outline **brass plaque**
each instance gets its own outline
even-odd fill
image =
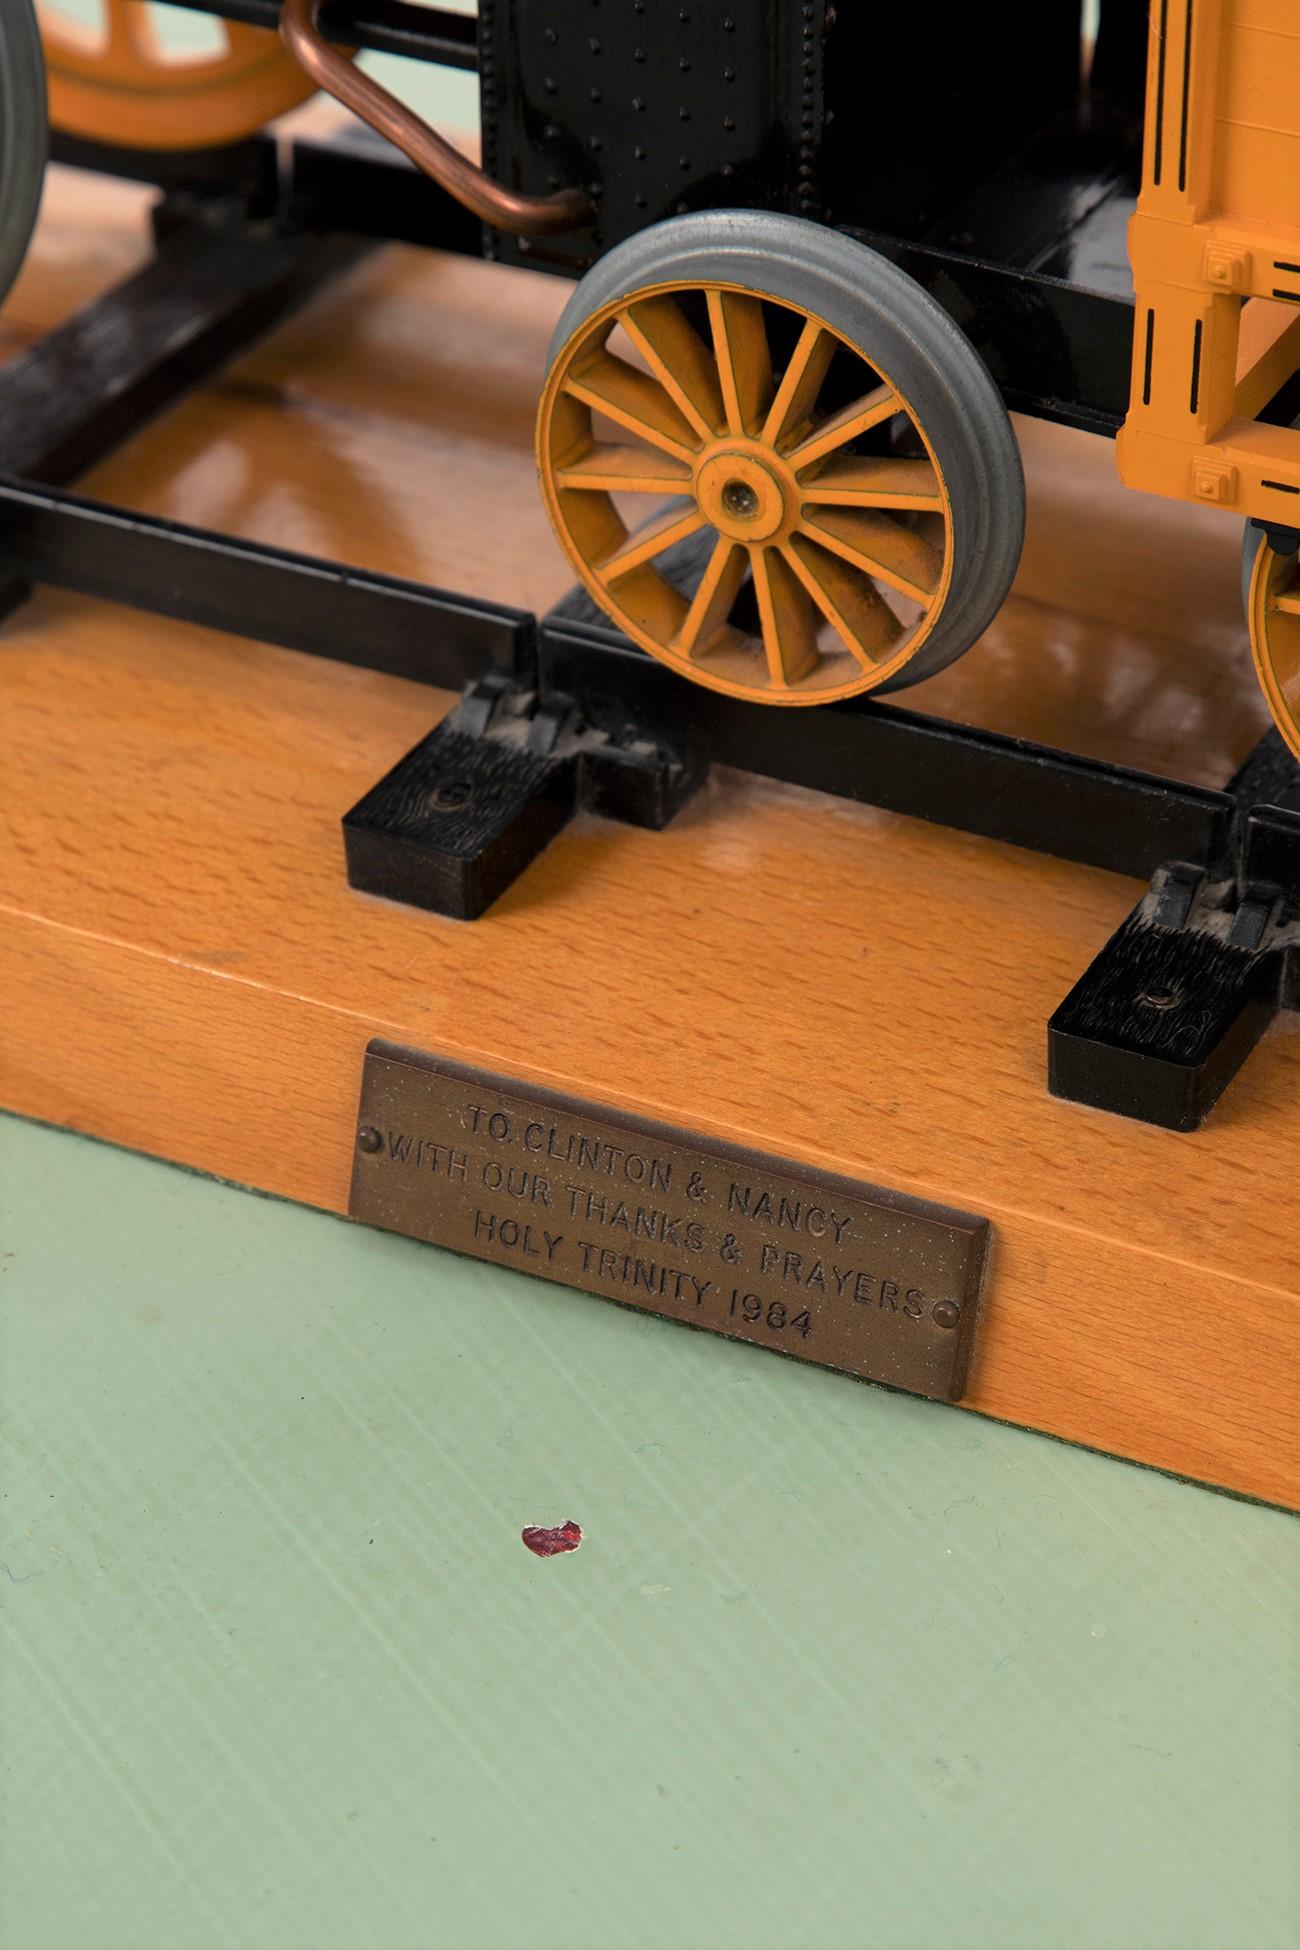
[[[349,1209],[353,1218],[822,1365],[940,1399],[958,1400],[964,1388],[990,1231],[988,1221],[540,1089],[376,1040],[365,1058]]]

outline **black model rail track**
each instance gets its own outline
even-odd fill
[[[469,919],[500,893],[581,803],[653,827],[668,819],[716,762],[1153,882],[1151,889],[1054,1017],[1049,1029],[1049,1081],[1058,1094],[1181,1129],[1195,1129],[1278,1008],[1300,1006],[1300,774],[1272,735],[1221,791],[1146,774],[867,699],[784,713],[699,690],[638,651],[577,598],[547,616],[91,501],[71,483],[119,442],[356,263],[377,235],[477,253],[482,234],[457,206],[367,140],[297,143],[286,158],[264,138],[208,158],[130,159],[133,174],[163,184],[151,262],[0,370],[0,574],[7,609],[41,582],[466,693],[461,705],[344,819],[353,884]],[[1055,280],[907,244],[892,252],[955,311],[987,316],[990,280],[1017,278],[1005,346],[985,333],[984,353],[1013,403],[1095,430],[1112,432],[1127,370],[1130,307]],[[1086,386],[1052,367],[1050,348],[1079,331],[1078,306],[1096,318]],[[400,35],[416,10],[378,0],[348,16],[348,34]],[[118,155],[62,142],[55,153],[84,167],[119,162]],[[223,3],[223,12],[258,21],[270,6]],[[1015,350],[1034,339],[1038,364]]]

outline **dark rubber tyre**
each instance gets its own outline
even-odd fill
[[[7,294],[24,260],[40,204],[48,150],[48,125],[44,63],[33,0],[0,0],[0,300]]]

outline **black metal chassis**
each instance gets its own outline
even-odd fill
[[[640,653],[575,595],[545,616],[85,500],[68,485],[125,437],[355,263],[378,237],[474,254],[490,245],[477,224],[382,146],[362,136],[278,145],[266,137],[201,157],[134,156],[55,138],[55,160],[137,176],[162,187],[150,264],[0,370],[0,567],[7,610],[41,582],[464,692],[461,704],[342,820],[352,884],[465,920],[483,913],[580,805],[652,828],[666,823],[715,763],[739,768],[1150,881],[1148,891],[1048,1024],[1048,1087],[1060,1096],[1183,1131],[1196,1129],[1279,1008],[1300,1008],[1300,771],[1271,733],[1220,791],[1153,776],[866,699],[810,711],[776,712],[699,690]],[[1092,198],[1080,184],[1087,143],[1068,169],[1013,165],[1038,191],[1023,198],[1022,262],[869,234],[949,309],[982,353],[1011,408],[1103,433],[1116,431],[1127,387],[1132,307],[1122,293],[1084,287],[1041,267],[1068,248],[1098,252],[1097,214],[1123,212],[1124,174],[1104,155]],[[326,19],[338,39],[470,67],[476,58],[462,22],[387,0]],[[226,0],[205,9],[260,23],[276,11],[272,0]]]

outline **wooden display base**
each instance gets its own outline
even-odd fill
[[[719,775],[662,834],[579,816],[482,922],[463,925],[350,892],[344,877],[339,817],[453,702],[413,684],[71,598],[42,593],[5,625],[0,647],[5,752],[0,952],[0,1101],[7,1107],[335,1212],[346,1208],[363,1050],[376,1035],[989,1217],[995,1252],[964,1406],[1277,1503],[1300,1505],[1300,1272],[1293,1189],[1300,1166],[1300,1033],[1283,1017],[1201,1133],[1182,1137],[1049,1099],[1044,1083],[1046,1019],[1141,891],[1130,881],[739,775]],[[393,252],[90,476],[86,492],[541,606],[565,581],[530,499],[527,403],[562,286]],[[1106,446],[1034,426],[1024,430],[1035,524],[1018,591],[984,646],[907,702],[1217,784],[1262,725],[1235,616],[1233,525],[1120,493]],[[498,577],[502,506],[520,512]]]

